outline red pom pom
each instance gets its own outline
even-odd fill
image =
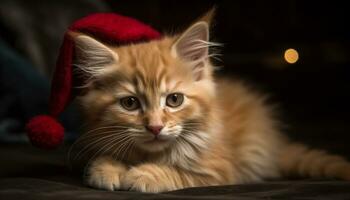
[[[41,115],[33,118],[27,123],[26,127],[26,131],[29,138],[32,144],[35,146],[46,149],[53,149],[60,145],[62,143],[64,136],[64,129],[60,123],[57,120],[50,116],[46,115]]]

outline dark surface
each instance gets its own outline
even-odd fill
[[[81,200],[86,199],[163,199],[213,199],[217,200],[224,199],[307,199],[350,199],[350,182],[331,180],[304,180],[282,181],[274,181],[256,184],[191,188],[159,194],[144,194],[136,192],[126,191],[117,191],[113,192],[97,190],[87,187],[82,184],[82,179],[70,172],[64,163],[66,148],[62,148],[53,152],[39,150],[29,146],[17,145],[1,145],[0,150],[1,165],[0,168],[0,199],[13,200],[32,200],[51,199],[49,200],[77,199]]]
[[[326,199],[350,199],[350,184],[338,181],[310,181],[276,182],[260,184],[222,186],[195,188],[191,188],[159,194],[144,194],[136,192],[126,191],[114,191],[116,192],[101,191],[71,184],[64,182],[50,181],[42,179],[28,178],[15,178],[11,179],[0,179],[0,199],[20,199],[27,200],[31,199],[35,200],[46,199],[69,199],[73,200],[94,199],[146,199],[211,199],[215,200],[236,199],[246,200],[261,199],[315,199],[319,200]]]

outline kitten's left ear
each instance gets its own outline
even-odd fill
[[[76,61],[78,67],[89,76],[98,78],[98,77],[109,73],[107,72],[113,69],[109,66],[117,63],[119,59],[118,54],[114,52],[109,48],[103,44],[87,35],[79,35],[74,38],[75,44]]]
[[[209,27],[208,23],[204,21],[201,21],[194,24],[189,28],[176,40],[171,49],[173,56],[181,59],[190,64],[194,73],[195,79],[198,80],[202,79],[203,70],[205,66],[208,62],[209,40]]]

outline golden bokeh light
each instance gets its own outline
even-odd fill
[[[295,49],[291,48],[289,49],[287,49],[284,54],[284,57],[285,61],[291,64],[293,64],[297,62],[299,58],[299,54],[298,53]]]

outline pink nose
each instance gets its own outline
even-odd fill
[[[163,126],[156,126],[148,125],[150,126],[146,126],[146,129],[155,135],[155,136],[159,134],[163,128]]]

